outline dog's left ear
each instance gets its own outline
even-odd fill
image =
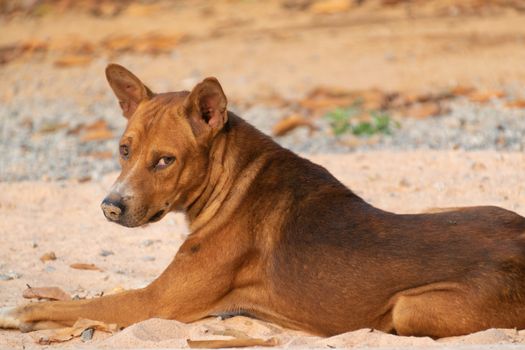
[[[208,77],[196,86],[186,98],[184,105],[184,111],[189,120],[191,126],[194,133],[197,137],[207,134],[214,135],[227,123],[227,99],[219,82],[215,77]]]

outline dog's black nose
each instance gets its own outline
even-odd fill
[[[125,206],[121,196],[115,193],[112,193],[106,197],[101,203],[101,207],[106,218],[112,221],[116,222],[120,220],[125,211]]]

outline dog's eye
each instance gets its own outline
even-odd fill
[[[122,158],[127,159],[129,155],[129,149],[127,145],[120,145],[119,150],[120,154]]]
[[[160,158],[155,167],[156,170],[164,169],[165,168],[174,162],[175,158],[176,157],[170,156],[167,156]]]

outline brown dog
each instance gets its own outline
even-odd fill
[[[227,110],[227,101],[219,82],[208,77],[190,92],[154,94],[138,78],[121,66],[111,64],[105,72],[129,123],[120,142],[122,172],[102,206],[105,216],[111,221],[131,227],[159,220],[170,210],[185,211],[192,232],[164,273],[146,288],[88,300],[36,303],[17,308],[0,309],[0,326],[28,330],[70,325],[80,317],[115,323],[124,327],[147,318],[156,317],[191,322],[210,315],[227,314],[244,314],[321,335],[330,335],[366,327],[399,334],[439,337],[464,334],[492,327],[525,328],[525,218],[498,207],[474,207],[433,214],[397,215],[372,207],[344,186],[323,168],[288,151]]]

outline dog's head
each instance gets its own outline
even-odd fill
[[[120,140],[119,149],[122,172],[101,205],[104,214],[109,220],[129,227],[133,227],[160,220],[168,211],[184,209],[193,201],[205,182],[208,166],[210,144],[227,122],[227,100],[220,84],[215,78],[207,78],[196,86],[191,92],[187,91],[155,94],[134,75],[122,66],[111,64],[106,68],[106,77],[118,100],[124,116],[128,119],[127,127]]]

